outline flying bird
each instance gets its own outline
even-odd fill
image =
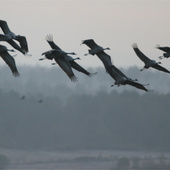
[[[136,43],[135,42],[132,46],[134,51],[135,51],[136,54],[139,58],[140,59],[144,62],[145,65],[144,65],[143,69],[139,70],[142,71],[145,69],[147,69],[151,67],[156,69],[160,71],[167,72],[165,73],[170,73],[170,71],[169,71],[165,68],[159,65],[160,63],[161,65],[161,62],[157,62],[154,60],[149,59],[149,58],[142,53],[139,49]]]
[[[111,57],[107,54],[104,52],[104,50],[109,49],[111,48],[106,47],[108,48],[104,48],[96,44],[94,40],[93,39],[89,39],[87,40],[83,40],[81,44],[85,44],[86,45],[90,48],[89,53],[89,54],[94,55],[96,54],[100,60],[101,60],[104,65],[106,69],[107,70],[110,66],[111,68],[112,64]],[[85,55],[87,55],[86,53]]]
[[[66,60],[70,63],[71,67],[80,72],[81,72],[90,77],[95,74],[98,74],[96,73],[91,73],[89,72],[81,66],[76,62],[74,61],[81,58],[78,58],[80,57],[74,58],[69,55],[65,55]],[[61,48],[55,44],[53,40],[53,36],[51,35],[47,35],[46,38],[45,38],[48,43],[52,49],[61,50]]]
[[[4,60],[11,70],[14,76],[17,77],[20,75],[17,69],[14,58],[7,52],[9,51],[14,52],[14,50],[7,49],[7,47],[2,45],[0,45],[0,55],[3,60]]]
[[[17,35],[11,31],[6,21],[2,20],[0,20],[0,26],[4,34],[5,35],[1,34],[0,35],[0,41],[6,41],[8,43],[14,48],[24,54],[24,55],[28,53],[28,44],[25,36]],[[14,41],[15,40],[17,40],[19,42],[20,46]]]
[[[111,59],[111,58],[108,54],[103,51],[111,48],[106,47],[108,48],[104,48],[96,44],[94,40],[93,39],[89,39],[87,40],[83,40],[82,43],[83,44],[87,45],[90,48],[89,53],[89,54],[94,55],[96,54],[103,64],[105,68],[107,73],[109,73],[112,78],[114,78],[114,74],[112,70],[112,64],[113,66]]]
[[[83,40],[81,44],[85,44],[90,48],[89,53],[85,54],[86,55],[90,55],[88,54],[95,55],[96,53],[96,55],[104,51],[105,50],[110,50],[110,48],[109,47],[105,48],[102,47],[96,44],[96,42],[92,39],[86,39],[88,40]]]
[[[110,85],[112,86],[117,85],[117,86],[124,85],[130,85],[142,90],[147,91],[149,90],[145,88],[144,85],[137,82],[135,81],[137,80],[131,80],[133,79],[129,78],[125,75],[117,68],[113,65],[112,66],[112,75],[114,79],[115,80],[114,85]]]
[[[165,52],[164,54],[163,52],[163,56],[159,56],[160,59],[167,58],[169,58],[170,56],[170,47],[164,46],[166,47],[162,47],[159,45],[157,45],[156,48]]]
[[[46,55],[44,56],[50,58],[54,58],[54,59],[56,62],[67,75],[71,80],[71,81],[75,82],[79,80],[78,79],[74,74],[71,68],[71,67],[70,63],[66,60],[64,56],[68,54],[76,54],[74,53],[67,53],[61,50],[57,50],[54,49],[47,51],[41,54],[44,55]]]

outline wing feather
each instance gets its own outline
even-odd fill
[[[67,75],[71,80],[71,81],[75,82],[79,80],[78,79],[74,74],[68,61],[63,57],[58,57],[60,58],[55,58],[56,63],[60,66],[60,67]]]
[[[17,69],[15,61],[13,57],[6,51],[1,53],[0,54],[0,55],[2,58],[4,60],[11,70],[14,76],[16,77],[20,75]]]
[[[45,39],[48,43],[52,49],[61,50],[61,48],[55,44],[53,40],[53,36],[51,35],[47,35]]]
[[[11,32],[11,31],[6,21],[0,20],[0,26],[2,30],[4,33],[5,34],[10,34]]]
[[[156,64],[152,66],[154,68],[161,71],[168,73],[170,73],[170,71],[169,71],[165,68],[157,64]]]
[[[145,63],[149,62],[151,60],[149,58],[140,51],[136,43],[135,42],[132,46],[137,56]]]
[[[92,48],[98,47],[98,46],[94,40],[92,39],[86,39],[88,40],[84,40],[83,39],[82,44],[86,44],[89,48],[94,49]]]
[[[170,51],[170,47],[164,47],[156,46],[156,48],[165,52],[169,53]]]
[[[19,38],[18,36],[16,40],[19,41],[21,48],[25,53],[28,53],[28,44],[25,36],[19,36]]]
[[[126,84],[128,84],[142,90],[147,91],[149,90],[145,88],[144,85],[140,84],[140,83],[128,80],[127,79]]]

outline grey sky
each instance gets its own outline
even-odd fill
[[[50,49],[49,45],[45,42],[45,36],[48,34],[53,34],[55,43],[64,50],[69,52],[72,51],[76,52],[82,60],[78,61],[84,66],[91,67],[103,66],[101,62],[96,56],[83,56],[87,53],[88,47],[84,45],[80,46],[81,41],[85,39],[92,38],[100,45],[104,47],[110,47],[111,51],[107,51],[111,56],[114,64],[123,67],[127,67],[136,65],[143,68],[143,64],[136,56],[131,46],[135,41],[142,52],[152,59],[158,60],[158,56],[162,55],[162,52],[154,48],[158,43],[162,46],[170,46],[170,25],[169,21],[170,11],[169,9],[170,5],[170,0],[150,0],[146,1],[142,0],[83,0],[55,0],[57,1],[48,0],[44,1],[40,0],[0,0],[1,6],[0,15],[2,20],[6,20],[8,23],[11,30],[17,34],[24,35],[28,38],[29,48],[32,57],[25,57],[17,51],[16,64],[40,65],[49,66],[51,62],[47,61],[41,62],[37,60],[41,57],[41,53]],[[170,63],[168,59],[162,60],[162,65],[168,69],[170,69]],[[0,43],[10,48],[12,48],[6,43]]]

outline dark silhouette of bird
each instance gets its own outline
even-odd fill
[[[18,99],[23,100],[27,97],[24,95]]]
[[[19,51],[24,54],[24,55],[28,53],[28,44],[25,36],[17,35],[12,32],[9,27],[6,21],[2,20],[0,20],[0,26],[4,34],[5,35],[1,34],[0,35],[0,41],[5,41],[11,45],[11,46]],[[15,40],[17,40],[19,42],[20,46],[14,41]]]
[[[91,73],[86,70],[76,62],[74,61],[81,58],[78,58],[80,57],[74,58],[68,55],[65,55],[66,60],[70,63],[71,67],[80,72],[81,72],[90,77],[95,74],[98,74],[96,73]],[[62,50],[60,47],[55,44],[53,40],[53,36],[51,35],[47,35],[46,38],[45,38],[48,43],[52,49],[61,50]]]
[[[42,55],[46,55],[44,56],[50,58],[54,58],[54,59],[56,62],[67,75],[71,80],[71,81],[75,82],[79,80],[78,79],[74,74],[71,68],[71,66],[69,62],[68,62],[64,56],[68,54],[76,55],[75,54],[74,52],[68,53],[61,50],[57,50],[53,49],[51,50],[50,50],[46,52],[42,53]]]
[[[17,77],[20,75],[17,69],[16,64],[14,58],[7,52],[9,51],[14,52],[14,50],[7,49],[7,47],[2,45],[0,45],[0,55],[3,60],[4,60],[11,70],[14,76]]]
[[[104,48],[98,45],[97,45],[93,39],[89,39],[87,40],[83,40],[82,43],[83,44],[87,45],[90,49],[89,52],[89,54],[94,55],[96,54],[100,60],[101,60],[104,65],[107,71],[107,68],[112,66],[112,64],[111,57],[103,51],[110,48]]]
[[[82,43],[83,44],[87,45],[91,50],[89,50],[89,54],[94,55],[96,54],[103,64],[105,68],[107,73],[109,73],[112,78],[114,78],[114,74],[112,72],[112,64],[113,66],[111,59],[111,57],[103,51],[110,48],[104,48],[96,44],[94,40],[93,39],[89,39],[87,40],[83,40]]]
[[[38,102],[38,103],[42,103],[43,101],[41,98]]]
[[[160,45],[157,45],[156,48],[163,51],[164,52],[166,53],[163,53],[163,56],[159,56],[160,59],[167,58],[169,58],[170,56],[170,47],[164,46],[165,47],[161,47]]]
[[[147,69],[151,67],[156,69],[160,71],[167,72],[165,73],[170,73],[170,71],[169,71],[165,68],[159,65],[160,63],[161,65],[161,62],[157,62],[154,60],[149,59],[149,58],[142,53],[139,49],[136,43],[135,42],[132,46],[134,51],[135,51],[136,54],[139,58],[140,59],[144,62],[145,65],[144,65],[143,69],[139,70],[141,71],[145,69]]]
[[[90,55],[88,54],[95,55],[96,53],[96,55],[104,51],[105,50],[110,50],[110,48],[109,47],[105,48],[102,47],[96,44],[96,42],[92,39],[86,39],[88,40],[83,40],[81,44],[85,44],[90,48],[89,53],[85,54],[86,55]]]
[[[110,85],[112,86],[117,85],[117,86],[124,85],[130,85],[142,90],[147,91],[149,90],[145,88],[144,85],[137,82],[135,81],[137,80],[131,80],[133,79],[129,78],[125,75],[117,68],[113,65],[112,66],[112,75],[115,81],[114,85]]]

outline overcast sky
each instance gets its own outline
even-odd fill
[[[0,19],[7,21],[11,30],[17,34],[24,35],[27,37],[29,46],[29,52],[33,57],[26,57],[17,51],[16,63],[18,64],[39,65],[50,66],[50,61],[37,61],[41,56],[42,52],[51,49],[44,39],[47,34],[53,34],[54,42],[64,50],[68,52],[75,51],[82,60],[78,61],[80,63],[84,66],[95,67],[102,66],[101,61],[95,56],[84,56],[88,49],[86,45],[80,45],[82,40],[92,38],[96,41],[96,43],[104,47],[109,47],[112,49],[108,53],[112,58],[113,63],[117,66],[122,67],[127,67],[136,65],[143,68],[143,64],[136,56],[131,46],[135,41],[142,52],[152,59],[158,60],[158,56],[162,55],[162,52],[154,48],[158,43],[162,46],[170,46],[170,24],[169,20],[170,14],[170,0],[88,0],[19,0],[0,0]],[[161,64],[170,70],[170,60],[164,59]],[[12,48],[6,43],[0,43],[10,48]],[[0,59],[0,65],[4,62]]]

